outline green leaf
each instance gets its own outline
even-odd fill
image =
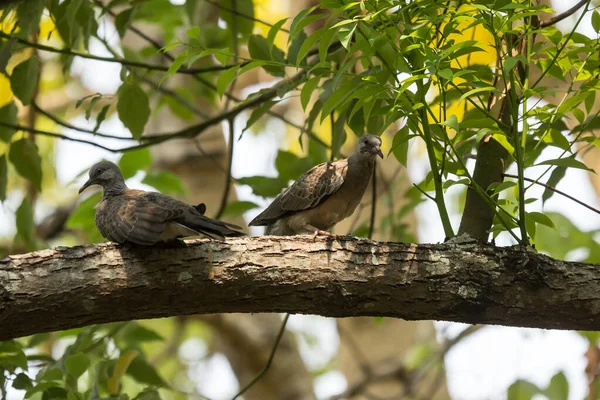
[[[281,193],[282,189],[288,186],[287,185],[288,181],[284,179],[279,178],[275,178],[260,176],[254,176],[250,177],[245,177],[237,179],[237,183],[249,185],[252,189],[254,194],[264,197],[274,197]]]
[[[341,27],[338,31],[338,36],[343,47],[347,49],[349,48],[349,44],[352,37],[357,26],[357,23],[351,23],[353,24],[346,25]]]
[[[600,13],[595,9],[592,14],[591,20],[593,29],[594,29],[596,33],[600,33]]]
[[[321,122],[326,118],[327,118],[332,111],[350,97],[360,86],[355,83],[349,83],[351,84],[346,84],[337,88],[325,102],[322,109],[321,114]]]
[[[569,397],[569,384],[565,375],[562,371],[554,375],[551,380],[547,388],[543,392],[544,395],[548,397],[549,400],[567,400]]]
[[[237,76],[237,72],[241,66],[237,65],[222,72],[219,76],[216,83],[217,91],[220,97],[223,96],[227,88],[236,77]]]
[[[453,114],[449,116],[446,121],[441,123],[441,125],[447,126],[451,128],[457,132],[455,133],[458,133],[460,128],[459,127],[459,123],[457,118],[455,114]]]
[[[130,24],[133,19],[135,8],[132,7],[125,10],[118,14],[115,19],[115,26],[118,32],[120,37],[123,38]]]
[[[555,188],[565,175],[566,171],[566,167],[556,167],[552,172],[547,182],[548,186]],[[549,198],[553,196],[555,192],[548,188],[545,189],[542,196],[542,202],[545,203]]]
[[[301,158],[291,152],[280,150],[275,161],[275,166],[279,174],[279,178],[285,181],[294,180],[296,179],[306,171],[314,166],[314,161],[310,158]]]
[[[531,212],[527,213],[530,218],[537,223],[538,223],[553,229],[557,229],[556,228],[554,224],[550,218],[546,215],[539,212]]]
[[[222,6],[221,11],[221,17],[227,24],[229,30],[235,31],[244,37],[248,37],[252,33],[254,25],[254,6],[252,0],[224,0],[220,2]],[[234,13],[226,10],[233,10],[236,12]]]
[[[396,158],[402,165],[406,167],[407,165],[408,151],[409,147],[408,146],[410,137],[409,132],[408,125],[406,125],[398,131],[394,136],[392,144],[391,150]]]
[[[17,236],[21,238],[25,244],[30,244],[35,242],[34,234],[34,213],[31,202],[28,197],[24,197],[22,202],[16,213]]]
[[[0,49],[0,73],[6,73],[6,68],[7,64],[13,53],[13,46],[17,39],[13,37],[7,41],[1,42],[2,46]],[[22,3],[25,4],[27,3]]]
[[[40,68],[39,61],[36,56],[32,56],[15,67],[11,75],[10,80],[11,88],[13,92],[21,101],[25,105],[29,105],[37,85]]]
[[[21,30],[18,34],[20,37],[27,38],[34,30],[38,28],[44,7],[45,0],[30,0],[26,2],[22,2],[19,4],[16,12],[17,16],[17,24]]]
[[[186,35],[190,38],[193,39],[197,39],[200,35],[201,31],[199,26],[193,26],[186,31]]]
[[[155,389],[151,388],[145,388],[133,399],[136,400],[161,400],[161,398],[159,394]]]
[[[37,145],[31,139],[23,138],[11,144],[9,155],[9,159],[19,174],[30,181],[38,191],[41,191],[42,172],[41,159],[38,153]]]
[[[32,383],[31,379],[24,373],[19,373],[13,381],[12,385],[14,389],[21,390],[27,390],[33,386]]]
[[[517,184],[513,181],[507,180],[505,181],[500,183],[496,182],[491,183],[488,188],[488,192],[490,192],[494,194],[497,194],[505,190],[513,187]]]
[[[98,192],[81,202],[71,215],[69,217],[66,224],[67,228],[85,232],[88,242],[93,243],[98,243],[104,241],[95,224],[95,208],[101,198],[102,194]]]
[[[500,94],[497,88],[493,86],[489,86],[485,87],[482,87],[473,89],[464,94],[460,97],[459,102],[461,102],[467,98],[468,98],[475,94],[485,92],[493,92],[496,94]]]
[[[121,85],[117,93],[118,97],[117,110],[119,118],[123,123],[131,132],[134,139],[139,140],[150,115],[150,110],[148,97],[138,84],[126,82]]]
[[[307,9],[300,11],[293,20],[290,26],[290,32],[288,37],[288,41],[292,40],[296,34],[298,32],[304,28],[307,25],[313,21],[316,20],[315,17],[323,18],[325,15],[314,15],[306,17],[307,15],[311,13],[318,8],[318,5]]]
[[[129,342],[134,343],[143,342],[160,341],[164,341],[164,338],[154,331],[134,322],[127,325],[127,327],[123,334],[123,339]]]
[[[588,171],[595,172],[590,168],[583,163],[577,160],[573,157],[562,158],[549,160],[544,161],[537,164],[538,165],[553,165],[562,167],[582,169]]]
[[[313,33],[304,40],[296,56],[295,61],[296,66],[299,66],[302,61],[306,56],[310,50],[314,47],[315,43],[319,40],[325,31],[325,28],[321,28]]]
[[[512,155],[514,154],[514,148],[507,138],[504,134],[493,134],[492,137],[494,139]]]
[[[287,20],[289,18],[284,18],[275,23],[270,29],[267,36],[267,40],[269,45],[269,50],[272,50],[271,49],[274,44],[277,33],[278,33],[283,25]]]
[[[257,60],[271,61],[281,63],[285,63],[285,54],[276,46],[269,47],[269,44],[266,38],[258,35],[251,35],[248,40],[248,50],[252,59]],[[282,64],[281,66],[275,65],[266,65],[262,67],[273,76],[284,76],[284,68]]]
[[[66,370],[68,374],[75,378],[78,378],[86,372],[90,365],[90,361],[89,357],[85,354],[81,353],[75,353],[77,354],[70,355],[66,358],[65,363]]]
[[[164,193],[176,195],[177,194],[185,194],[186,192],[185,188],[181,182],[180,178],[176,175],[170,172],[166,171],[159,171],[155,172],[151,172],[147,173],[145,177],[141,182],[153,187],[158,191]]]
[[[508,393],[507,400],[531,400],[533,396],[540,393],[540,389],[532,383],[524,380],[516,380],[508,389]]]
[[[270,110],[273,105],[277,103],[276,101],[266,101],[259,107],[254,110],[251,115],[247,122],[246,126],[243,130],[242,133],[246,131],[248,129],[255,123],[265,114]]]
[[[93,130],[94,133],[97,132],[101,124],[105,119],[109,108],[111,104],[108,104],[104,106],[98,114],[96,118],[96,124]]]
[[[151,385],[159,387],[167,386],[166,385],[165,381],[160,377],[156,371],[146,360],[139,356],[133,359],[127,370],[127,374],[133,378],[139,383]]]
[[[14,102],[10,102],[10,103],[0,108],[0,121],[12,125],[16,125],[17,121],[17,114],[18,110]],[[12,137],[16,131],[15,129],[7,127],[0,125],[0,140],[6,143],[10,143]]]
[[[188,57],[189,52],[188,50],[184,50],[184,51],[178,54],[169,67],[168,71],[164,74],[159,83],[159,87],[161,85],[164,80],[165,79],[170,76],[172,76],[180,69],[182,65]]]
[[[300,31],[294,38],[291,43],[288,49],[287,58],[287,63],[292,65],[296,65],[297,56],[300,48],[304,43],[308,37],[304,31]]]
[[[255,203],[247,201],[235,201],[228,203],[222,215],[233,218],[241,216],[246,212],[253,209],[259,207]]]
[[[149,148],[145,147],[137,150],[131,151],[124,153],[120,160],[118,161],[118,165],[121,170],[124,180],[132,177],[136,174],[138,170],[145,170],[151,165],[152,159],[151,154]]]
[[[321,79],[321,76],[315,76],[304,83],[301,92],[301,102],[302,106],[305,111],[307,106]]]
[[[5,153],[0,158],[0,202],[4,202],[6,198],[7,191],[8,177],[8,167]]]

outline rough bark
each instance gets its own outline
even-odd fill
[[[546,328],[600,330],[600,320],[596,317],[600,307],[600,275],[597,265],[555,260],[522,247],[499,247],[469,244],[422,245],[397,243],[381,243],[351,238],[343,238],[313,241],[310,237],[283,238],[262,237],[236,239],[228,242],[190,241],[177,248],[146,248],[116,247],[111,244],[54,249],[7,257],[0,261],[0,340],[42,332],[72,328],[97,323],[190,314],[241,312],[283,312],[320,315],[332,317],[365,316],[384,316],[415,320],[429,319]]]

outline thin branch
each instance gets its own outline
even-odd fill
[[[151,64],[130,60],[124,58],[116,57],[115,58],[98,56],[92,54],[79,52],[67,49],[63,49],[32,42],[26,40],[0,31],[0,38],[16,40],[18,42],[29,47],[48,52],[73,56],[112,63],[117,63],[125,66],[138,67],[148,70],[163,71],[165,72],[169,70],[170,66],[166,66]],[[182,66],[177,72],[182,74],[195,75],[199,74],[226,70],[235,66],[235,65],[214,65],[209,67],[197,68],[187,68]],[[238,65],[242,66],[250,62],[245,62]]]
[[[62,126],[69,129],[77,131],[83,133],[89,133],[99,137],[121,140],[131,141],[133,139],[125,137],[106,134],[94,131],[86,128],[78,127],[67,122],[54,115],[38,106],[36,102],[32,101],[31,106],[38,112],[54,122],[58,125]]]
[[[169,53],[165,51],[159,51],[163,49],[162,45],[132,25],[127,28],[133,32],[141,38],[145,40],[158,50],[160,55],[172,62],[176,59]],[[301,131],[305,128],[292,122],[284,116],[270,110],[266,114],[279,119],[288,125]],[[216,85],[198,75],[193,75],[194,79],[214,91],[217,91]],[[331,148],[327,144],[320,139],[313,131],[303,131],[319,144],[327,148]],[[339,41],[338,42],[331,44],[328,50],[328,55],[343,47]],[[226,92],[225,95],[227,98],[237,102],[241,102],[244,100],[235,96],[231,93]],[[306,58],[317,55],[320,49],[316,48],[309,51]],[[99,0],[95,1],[100,7],[104,7]],[[114,17],[114,12],[110,14]]]
[[[18,131],[19,130],[38,135],[42,135],[56,138],[64,140],[87,144],[106,150],[112,152],[116,152],[119,150],[112,149],[94,142],[83,139],[79,139],[56,133],[32,128],[18,124],[10,124],[0,120],[0,125],[5,127],[12,128]]]
[[[235,400],[247,391],[257,382],[263,377],[270,367],[276,353],[276,351],[283,336],[290,314],[286,314],[283,320],[275,342],[272,349],[268,360],[264,368],[259,373],[256,377],[234,396],[232,400]]]
[[[377,169],[375,165],[372,174],[372,180],[371,178],[372,188],[372,199],[370,219],[370,223],[369,227],[368,238],[371,239],[374,231],[376,214],[377,192],[376,184],[377,180]]]
[[[523,177],[524,180],[541,186],[551,191],[563,196],[588,209],[600,215],[600,210],[597,209],[579,200],[572,196],[553,187],[544,183],[529,178]],[[518,177],[514,175],[504,173],[503,176],[515,179]]]
[[[227,205],[230,191],[232,175],[232,169],[235,141],[235,117],[228,119],[229,136],[227,164],[227,168],[225,178],[224,187],[218,211],[215,217],[216,219],[220,219]],[[238,62],[238,34],[237,19],[234,18],[231,26],[232,34],[232,46],[234,50],[234,62]],[[231,100],[231,95],[233,94],[237,80],[237,75],[231,83],[228,91],[229,95],[225,102],[224,109],[226,112],[229,108]],[[232,0],[232,5],[235,10],[237,10],[237,0]]]
[[[128,68],[128,71],[143,81],[150,85],[153,89],[171,97],[176,101],[182,105],[187,108],[193,113],[205,119],[210,116],[191,103],[180,95],[174,91],[167,88],[163,85],[162,86],[151,79],[145,76],[138,73],[132,68]],[[113,56],[117,56],[117,52],[113,49],[105,38],[96,37],[102,42],[104,46]]]
[[[557,23],[574,14],[578,10],[586,4],[590,2],[590,0],[581,0],[581,1],[568,10],[560,14],[554,16],[546,20],[540,22],[540,27],[543,28],[553,25]]]

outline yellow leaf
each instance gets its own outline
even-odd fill
[[[13,98],[13,94],[10,87],[10,82],[8,78],[3,74],[0,74],[0,108],[6,105],[11,102]]]

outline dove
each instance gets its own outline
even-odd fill
[[[127,187],[119,167],[114,163],[107,161],[101,161],[90,168],[88,181],[79,190],[79,194],[92,185],[100,185],[103,190],[103,196],[96,209],[95,220],[96,225],[103,237],[117,243],[130,243],[147,246],[162,242],[167,242],[183,237],[203,235],[215,239],[221,239],[234,236],[245,236],[235,229],[242,229],[235,225],[212,219],[203,215],[207,207],[202,203],[196,206],[192,206],[162,193],[131,189]]]
[[[359,204],[370,181],[375,165],[375,156],[384,157],[381,148],[381,140],[378,136],[367,134],[359,138],[356,150],[349,158],[331,162],[326,162],[319,164],[303,174],[288,188],[283,191],[267,208],[250,222],[251,226],[267,226],[265,233],[269,235],[287,236],[312,233],[314,238],[318,235],[335,236],[327,231],[340,221],[350,216]]]

